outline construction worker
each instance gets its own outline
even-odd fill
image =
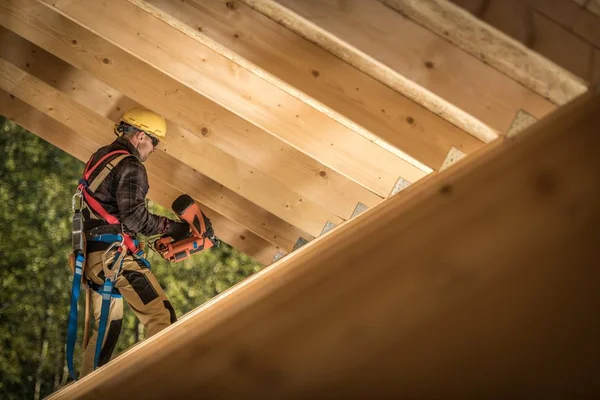
[[[118,137],[113,143],[98,150],[88,162],[82,183],[85,187],[82,207],[83,223],[86,241],[83,279],[92,291],[91,303],[96,324],[90,340],[84,351],[80,377],[85,376],[110,360],[121,330],[124,298],[144,327],[146,338],[152,336],[176,321],[175,312],[134,238],[137,233],[147,236],[158,235],[167,235],[178,241],[191,235],[188,224],[152,214],[146,208],[145,198],[149,188],[146,169],[143,164],[166,137],[166,122],[163,117],[145,108],[136,107],[124,114],[114,130]],[[107,319],[103,326],[101,318],[105,280],[112,278],[110,296],[104,296],[106,306],[110,302]],[[97,347],[99,329],[103,344]]]

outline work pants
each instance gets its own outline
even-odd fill
[[[121,331],[123,312],[123,299],[126,301],[145,328],[145,337],[147,338],[157,333],[176,321],[176,316],[173,308],[158,281],[149,268],[141,261],[128,254],[124,259],[121,271],[114,285],[122,297],[112,297],[103,343],[98,362],[98,366],[105,364],[110,360]],[[102,301],[102,295],[93,290],[91,294],[93,314],[95,319],[95,328],[87,346],[84,350],[80,378],[92,372],[94,368],[94,361]],[[105,270],[102,259],[103,250],[87,254],[84,279],[92,282],[101,288],[105,279]],[[107,264],[112,264],[115,253],[106,259]]]

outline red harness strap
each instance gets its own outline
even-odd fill
[[[88,162],[84,171],[84,179],[87,181],[91,175],[97,168],[100,165],[107,159],[115,155],[122,154],[130,154],[128,151],[124,150],[115,150],[117,151],[110,152],[104,156],[91,168],[89,168],[89,164],[91,163],[91,158]]]
[[[117,150],[107,154],[100,159],[94,166],[90,168],[91,158],[86,166],[83,179],[79,184],[78,188],[83,194],[85,201],[92,210],[110,224],[120,224],[120,221],[114,216],[108,213],[105,209],[93,196],[91,190],[89,190],[87,181],[94,171],[107,159],[113,156],[121,154],[131,154],[127,151],[123,150]],[[122,233],[126,247],[135,255],[140,251],[135,245],[133,240],[129,234]]]

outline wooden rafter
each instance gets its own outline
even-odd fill
[[[465,129],[488,142],[507,131],[518,110],[522,109],[537,118],[541,118],[556,108],[552,103],[476,58],[468,54],[434,33],[419,25],[377,0],[350,0],[339,2],[326,0],[313,2],[298,0],[245,0],[278,21],[319,43],[323,47],[401,92],[413,91],[415,100],[436,108],[445,104],[463,111],[489,127],[492,131]]]
[[[254,69],[263,76],[276,82],[281,87],[373,141],[385,147],[394,146],[434,170],[441,164],[452,146],[468,154],[482,145],[480,141],[404,96],[355,68],[332,54],[239,1],[226,3],[218,0],[195,0],[177,1],[151,0],[138,2],[151,10],[153,14],[193,37],[202,37],[201,41],[211,40],[234,55],[247,68]]]
[[[382,199],[378,196],[238,117],[199,95],[165,75],[40,4],[29,0],[17,1],[8,0],[0,5],[0,24],[72,65],[88,72],[135,101],[160,112],[177,125],[202,138],[207,142],[266,174],[279,179],[280,184],[292,186],[302,198],[316,201],[328,210],[335,209],[335,214],[345,219],[350,217],[358,202],[371,206]],[[289,204],[293,207],[298,206],[299,201]]]
[[[337,225],[343,220],[309,199],[304,199],[289,187],[281,184],[260,171],[256,171],[245,164],[175,124],[169,123],[168,143],[164,150],[180,161],[212,179],[292,225],[314,236],[319,235],[327,221]],[[2,46],[0,53],[6,59],[61,90],[66,91],[77,101],[91,110],[98,110],[103,107],[107,111],[99,113],[115,122],[122,114],[114,110],[137,105],[136,103],[83,71],[78,70],[14,34],[0,27],[0,42]],[[60,81],[67,77],[65,82]]]
[[[78,24],[110,41],[137,58],[170,76],[204,97],[211,100],[301,151],[383,197],[387,197],[400,177],[410,182],[414,182],[426,175],[424,171],[386,150],[270,83],[221,54],[214,48],[209,47],[186,35],[133,4],[119,1],[98,2],[94,0],[74,1],[40,1],[49,7],[74,21]]]
[[[447,0],[423,0],[413,1],[391,0],[379,0],[400,12],[404,15],[459,47],[473,56],[490,65],[557,105],[562,105],[582,94],[587,90],[585,83],[574,75],[494,28]],[[543,1],[539,4],[553,4],[554,2]]]

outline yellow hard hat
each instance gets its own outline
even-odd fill
[[[121,118],[120,121],[127,123],[155,137],[161,141],[166,142],[166,136],[167,126],[165,118],[158,114],[148,109],[141,107],[135,107],[126,112]]]

